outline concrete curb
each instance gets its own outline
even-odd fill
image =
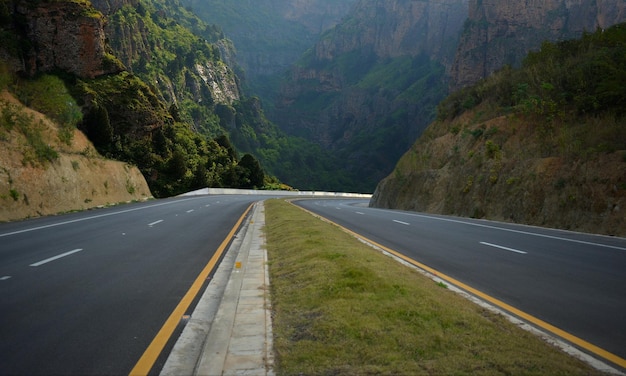
[[[263,230],[265,223],[264,203],[260,202],[254,206],[252,214],[242,230],[236,237],[200,300],[161,371],[161,375],[273,375],[272,330],[269,297],[269,278]]]

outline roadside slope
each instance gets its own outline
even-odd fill
[[[104,159],[95,149],[82,132],[73,128],[71,136],[63,138],[69,142],[61,142],[59,126],[40,113],[26,107],[5,91],[0,94],[0,200],[0,221],[16,220],[77,210],[82,210],[103,205],[146,199],[152,196],[144,178],[136,167],[120,162]]]

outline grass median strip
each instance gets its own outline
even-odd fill
[[[413,270],[374,250],[338,228],[320,220],[281,200],[268,200],[266,204],[266,229],[270,276],[276,370],[278,374],[332,375],[339,374],[509,374],[595,374],[599,372],[510,323],[506,318],[477,306]]]

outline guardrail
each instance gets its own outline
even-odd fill
[[[279,196],[304,196],[327,197],[340,197],[363,198],[371,198],[371,194],[336,192],[312,191],[292,191],[270,190],[252,190],[223,188],[204,188],[202,189],[190,192],[180,195],[181,196],[212,195],[256,195]]]

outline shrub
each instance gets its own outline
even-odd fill
[[[54,120],[61,126],[75,127],[82,119],[82,114],[81,110],[74,99],[69,93],[63,81],[56,76],[50,75],[43,75],[33,80],[24,80],[17,85],[15,90],[18,97],[24,104],[44,114]]]

